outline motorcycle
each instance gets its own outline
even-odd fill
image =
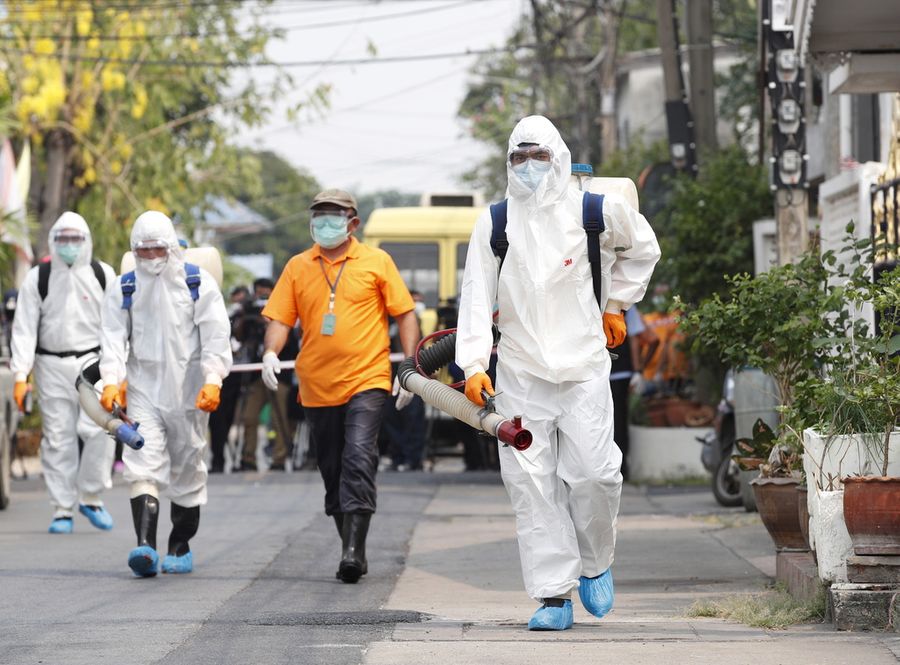
[[[730,369],[726,375],[723,390],[723,396],[717,407],[712,430],[704,436],[695,438],[703,445],[701,453],[701,461],[705,469],[712,474],[711,488],[716,501],[723,507],[736,507],[742,505],[740,481],[740,469],[732,459],[735,440],[734,389],[735,384],[733,374]]]

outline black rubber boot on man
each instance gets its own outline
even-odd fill
[[[337,576],[345,583],[356,583],[362,575],[367,572],[367,564],[365,552],[365,543],[372,513],[352,513],[344,515],[342,538],[343,538],[343,546],[342,557]]]

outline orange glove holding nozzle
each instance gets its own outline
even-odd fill
[[[220,386],[213,384],[205,384],[201,389],[197,396],[195,404],[197,408],[207,412],[212,412],[216,410],[220,403],[220,394],[221,390]]]
[[[109,384],[104,386],[100,400],[101,406],[108,412],[112,413],[114,406],[114,402],[121,404],[119,393],[119,387],[114,384]]]
[[[626,326],[624,314],[620,313],[617,314],[606,311],[603,315],[603,328],[607,341],[607,347],[612,348],[618,346],[624,342],[626,335]]]
[[[483,389],[490,395],[494,395],[494,389],[491,381],[488,375],[482,371],[473,375],[466,380],[465,387],[465,396],[472,402],[483,407],[485,406],[485,401],[481,393]]]

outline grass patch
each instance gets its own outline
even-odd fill
[[[639,478],[628,481],[631,484],[656,488],[661,488],[670,487],[674,488],[679,487],[708,487],[711,479],[707,476],[687,476],[679,477],[658,479],[650,478]]]
[[[785,628],[791,625],[823,620],[825,610],[825,597],[824,590],[820,591],[812,601],[801,601],[790,595],[782,585],[778,584],[773,589],[757,594],[749,594],[730,596],[718,601],[701,600],[695,602],[687,611],[687,616],[693,617],[721,618],[743,623],[752,627],[776,630]]]
[[[758,513],[736,512],[729,512],[727,513],[716,513],[700,515],[691,515],[691,518],[708,525],[717,527],[732,528],[743,527],[761,524],[761,520]]]

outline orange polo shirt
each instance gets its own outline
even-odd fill
[[[388,315],[396,316],[414,309],[414,303],[391,257],[382,250],[368,247],[352,237],[346,255],[332,262],[323,256],[318,244],[291,259],[280,276],[262,314],[291,327],[299,320],[302,331],[301,349],[295,364],[299,382],[299,402],[308,407],[338,406],[347,403],[352,396],[364,390],[376,388],[391,390],[391,369],[389,357]],[[322,323],[329,309],[330,282],[334,284],[344,264],[335,292],[334,310],[335,320],[334,335],[322,335]]]

